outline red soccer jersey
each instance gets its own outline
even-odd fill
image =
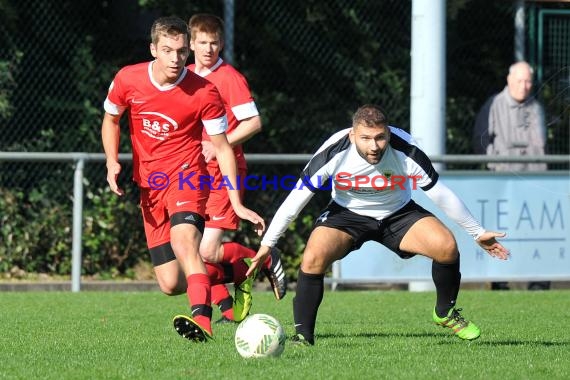
[[[201,73],[205,78],[216,86],[221,95],[227,116],[228,122],[228,128],[227,133],[231,132],[236,128],[240,121],[251,117],[259,115],[252,95],[245,77],[232,66],[219,59],[217,63],[207,71],[205,75]],[[242,146],[238,145],[234,147],[238,168],[243,169],[247,168]],[[195,72],[195,64],[190,64],[188,67],[190,71]],[[217,161],[213,160],[208,165],[217,165]],[[209,140],[208,136],[204,134],[203,139]]]
[[[201,151],[201,143],[203,130],[209,134],[223,133],[227,128],[225,110],[218,91],[212,83],[186,69],[182,73],[179,79],[174,84],[161,86],[152,79],[152,62],[125,66],[117,73],[111,86],[105,104],[105,110],[111,114],[118,114],[121,109],[128,108],[130,133],[133,147],[133,170],[134,180],[142,187],[150,187],[148,182],[153,173],[165,173],[171,181],[180,172],[204,173],[205,161]]]

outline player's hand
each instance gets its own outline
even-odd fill
[[[510,257],[510,252],[501,244],[495,238],[502,238],[506,236],[506,233],[502,233],[489,231],[485,231],[476,241],[479,245],[482,248],[491,256],[499,259],[506,260]]]
[[[271,251],[271,247],[265,246],[262,245],[259,249],[256,255],[252,259],[252,263],[248,270],[246,274],[248,276],[252,273],[253,273],[255,269],[261,266],[265,262]]]
[[[238,207],[234,207],[234,210],[239,217],[244,220],[247,220],[254,224],[254,229],[259,236],[261,236],[265,230],[265,222],[262,217],[261,217],[255,212],[249,209],[242,205]]]
[[[202,143],[202,153],[205,158],[206,163],[207,163],[216,157],[216,154],[215,149],[211,141],[203,140]]]
[[[120,196],[124,195],[124,191],[118,187],[117,180],[118,176],[121,171],[121,165],[117,162],[107,162],[107,179],[110,189],[116,194]]]

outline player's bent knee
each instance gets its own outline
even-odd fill
[[[458,248],[457,243],[453,235],[450,231],[447,233],[441,234],[438,244],[440,246],[440,250],[443,256],[450,258],[456,257],[458,252]]]
[[[186,280],[184,275],[179,266],[178,262],[169,244],[158,246],[150,249],[154,270],[155,276],[161,292],[167,295],[178,295],[186,292]]]
[[[159,283],[159,286],[162,293],[168,296],[175,296],[186,293],[186,290],[175,287],[174,287],[167,285],[163,285]]]
[[[432,241],[431,248],[429,249],[433,252],[429,256],[434,260],[439,263],[444,264],[451,264],[457,261],[458,257],[458,249],[456,241],[452,234],[448,235],[444,234],[441,238],[436,241]]]
[[[456,262],[458,258],[458,249],[454,240],[453,243],[449,243],[442,245],[436,260],[437,261],[443,264],[451,264]]]
[[[177,278],[175,281],[173,278],[161,278],[157,276],[157,281],[160,289],[163,294],[170,296],[174,296],[182,294],[186,292],[186,284],[180,284]]]
[[[444,254],[440,256],[436,259],[436,261],[442,264],[452,264],[456,262],[458,258],[458,256],[457,252],[454,253]]]
[[[162,293],[168,296],[172,296],[176,295],[175,288],[173,288],[170,286],[166,284],[162,283],[159,282],[159,287]]]
[[[200,255],[204,261],[212,263],[215,263],[219,261],[218,255],[218,251],[217,247],[200,247]]]
[[[301,268],[305,273],[318,274],[325,273],[328,268],[331,264],[327,258],[320,255],[309,254],[308,255],[306,251],[302,259]]]

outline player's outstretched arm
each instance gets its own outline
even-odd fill
[[[255,212],[240,204],[240,207],[233,206],[236,213],[242,220],[247,220],[251,222],[254,226],[254,230],[255,230],[258,236],[263,236],[262,235],[265,230],[265,223],[264,219]]]
[[[500,243],[495,238],[502,238],[506,236],[506,233],[502,233],[490,231],[485,231],[476,241],[480,247],[484,249],[488,254],[499,259],[506,260],[509,258],[510,254],[508,250]]]
[[[112,115],[106,112],[102,122],[102,141],[106,157],[107,175],[107,180],[111,191],[120,196],[124,194],[123,190],[119,188],[117,181],[118,176],[121,171],[121,166],[118,160],[120,132],[120,126],[119,124],[121,115]]]
[[[209,136],[216,151],[216,155],[222,175],[232,184],[231,188],[227,187],[228,195],[229,197],[235,212],[241,219],[249,221],[254,224],[254,228],[257,234],[261,236],[265,230],[265,220],[255,212],[249,209],[242,204],[240,197],[239,188],[237,180],[237,175],[235,155],[227,140],[225,133]]]
[[[271,247],[267,246],[261,245],[258,251],[255,256],[255,257],[252,258],[252,263],[249,268],[246,274],[248,276],[252,273],[253,273],[255,269],[259,267],[265,262],[267,257],[269,256],[271,251]]]

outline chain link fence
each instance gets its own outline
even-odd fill
[[[248,77],[265,122],[265,133],[250,144],[247,151],[259,153],[310,153],[329,133],[348,125],[351,112],[364,102],[381,103],[388,111],[394,124],[409,130],[410,55],[411,37],[411,1],[385,1],[344,0],[303,2],[258,0],[235,3],[235,65]],[[214,5],[207,1],[197,2],[192,5],[150,2],[143,8],[133,1],[116,2],[88,1],[83,2],[24,0],[18,2],[2,0],[5,9],[0,26],[3,41],[0,50],[0,126],[3,136],[0,147],[4,151],[100,151],[98,128],[102,111],[102,100],[114,73],[123,65],[149,59],[147,31],[156,15],[175,13],[185,18],[199,9],[223,14],[223,0]],[[471,154],[468,143],[475,114],[486,98],[504,88],[507,68],[514,59],[514,18],[516,2],[475,1],[448,1],[447,28],[447,153],[452,154]],[[553,23],[545,22],[544,31],[539,34],[537,4],[528,3],[525,14],[527,57],[539,70],[538,95],[552,113],[549,118],[551,154],[568,153],[568,142],[559,135],[567,128],[568,76],[568,14],[552,15]],[[557,11],[570,11],[569,4],[543,4]],[[563,35],[554,41],[552,35]],[[124,150],[130,149],[125,141]]]
[[[312,153],[333,131],[349,126],[351,113],[362,103],[378,103],[388,110],[391,123],[409,131],[411,19],[412,1],[402,0],[286,0],[234,1],[234,64],[248,79],[263,118],[264,130],[244,146],[247,153]],[[0,151],[75,152],[101,152],[100,127],[103,100],[112,77],[121,66],[151,59],[148,49],[150,24],[158,16],[175,14],[187,20],[195,11],[224,15],[224,1],[119,1],[0,0]],[[487,97],[505,87],[507,69],[514,59],[514,19],[516,2],[447,0],[447,154],[471,154],[471,133],[476,113]],[[72,199],[72,163],[37,163],[2,161],[0,165],[0,188],[4,196],[1,213],[0,271],[10,270],[13,265],[24,267],[27,258],[52,252],[51,267],[39,267],[50,272],[66,273],[68,266],[69,239],[58,231],[69,231]],[[122,271],[147,255],[139,214],[136,209],[122,217],[113,216],[111,209],[125,203],[137,205],[137,188],[129,185],[130,165],[125,165],[123,179],[129,195],[119,203],[106,192],[105,164],[90,162],[85,166],[86,219],[84,251],[88,260],[87,273],[98,273],[101,269],[100,256],[105,255],[108,264]],[[566,45],[557,49],[557,69],[546,72],[536,87],[549,112],[549,154],[569,154],[568,29],[559,26],[556,32],[566,36]],[[547,28],[541,38],[538,33],[539,10],[547,9],[569,11],[570,3],[524,3],[526,58],[535,65],[552,61],[547,54],[539,63],[539,52],[548,48],[541,41],[549,41],[553,31]],[[266,215],[272,215],[285,195],[284,191],[248,193],[247,204]],[[271,166],[250,163],[250,173],[288,175],[298,175],[303,165],[297,164]],[[30,227],[30,221],[45,214],[46,206],[55,216],[49,225]],[[302,235],[310,227],[312,220],[308,216],[292,227]],[[304,243],[294,235],[285,245],[298,252]],[[125,125],[120,152],[130,152],[128,131]],[[246,227],[239,237],[245,240],[251,235]],[[116,233],[127,224],[130,235]],[[15,229],[14,219],[19,215],[24,216]],[[44,245],[29,237],[33,233],[42,240]],[[315,202],[317,208],[324,204],[324,198]],[[30,242],[24,249],[18,240]]]

